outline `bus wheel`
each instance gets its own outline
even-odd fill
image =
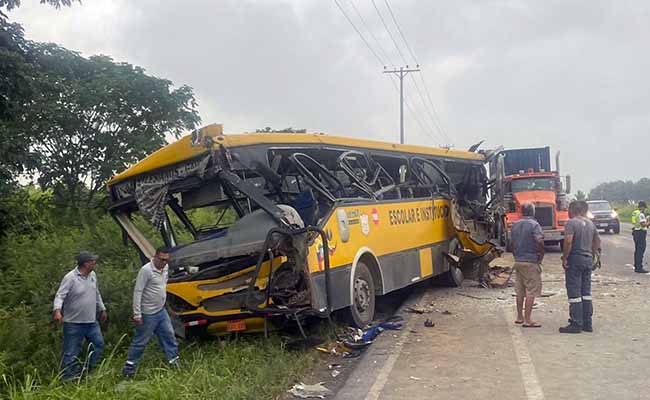
[[[444,284],[447,286],[456,287],[460,287],[464,279],[464,275],[462,269],[458,266],[453,263],[446,257],[444,257],[444,261],[449,268],[448,272],[444,276]],[[459,257],[460,249],[457,239],[453,239],[449,245],[449,253]]]
[[[350,313],[353,321],[356,326],[361,329],[371,323],[374,317],[375,307],[375,288],[371,273],[367,266],[360,260],[356,267],[353,282],[353,293],[352,304],[350,307]]]

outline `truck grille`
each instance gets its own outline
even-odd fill
[[[552,206],[536,206],[535,211],[535,217],[539,224],[544,228],[552,228],[554,224],[554,212]]]

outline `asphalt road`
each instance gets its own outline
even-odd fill
[[[573,400],[612,399],[650,399],[650,383],[647,372],[650,362],[650,305],[647,294],[650,284],[650,276],[634,273],[632,266],[633,243],[629,225],[624,225],[620,235],[603,234],[603,268],[593,275],[594,317],[594,334],[560,335],[557,329],[567,323],[568,308],[559,248],[549,248],[544,264],[544,291],[550,296],[538,299],[533,318],[543,325],[537,329],[526,329],[514,324],[513,289],[481,289],[468,282],[460,289],[431,288],[415,293],[404,305],[433,305],[433,312],[421,314],[400,313],[406,317],[406,327],[400,332],[384,332],[369,349],[345,382],[339,382],[335,399],[504,399],[569,399]],[[512,265],[511,257],[506,255],[494,263],[498,265]],[[436,326],[428,328],[423,325],[425,319],[432,319]]]

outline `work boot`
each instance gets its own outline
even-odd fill
[[[593,328],[592,325],[586,325],[582,327],[582,331],[591,333],[593,332]]]
[[[559,330],[560,333],[568,333],[573,334],[582,332],[582,328],[578,325],[571,323],[573,324],[570,324],[565,327],[560,327]]]
[[[650,273],[650,271],[647,270],[642,268],[643,269],[635,269],[636,274],[637,273],[640,273],[645,274]]]

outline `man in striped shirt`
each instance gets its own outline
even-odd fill
[[[101,321],[105,321],[107,317],[106,309],[103,303],[94,269],[96,265],[97,256],[86,251],[81,251],[77,257],[77,267],[65,275],[55,296],[53,308],[54,320],[63,324],[63,355],[62,359],[63,379],[68,380],[81,375],[82,367],[78,359],[85,338],[89,343],[88,370],[92,370],[102,356],[104,345],[104,341],[97,318],[97,311],[99,311]]]

